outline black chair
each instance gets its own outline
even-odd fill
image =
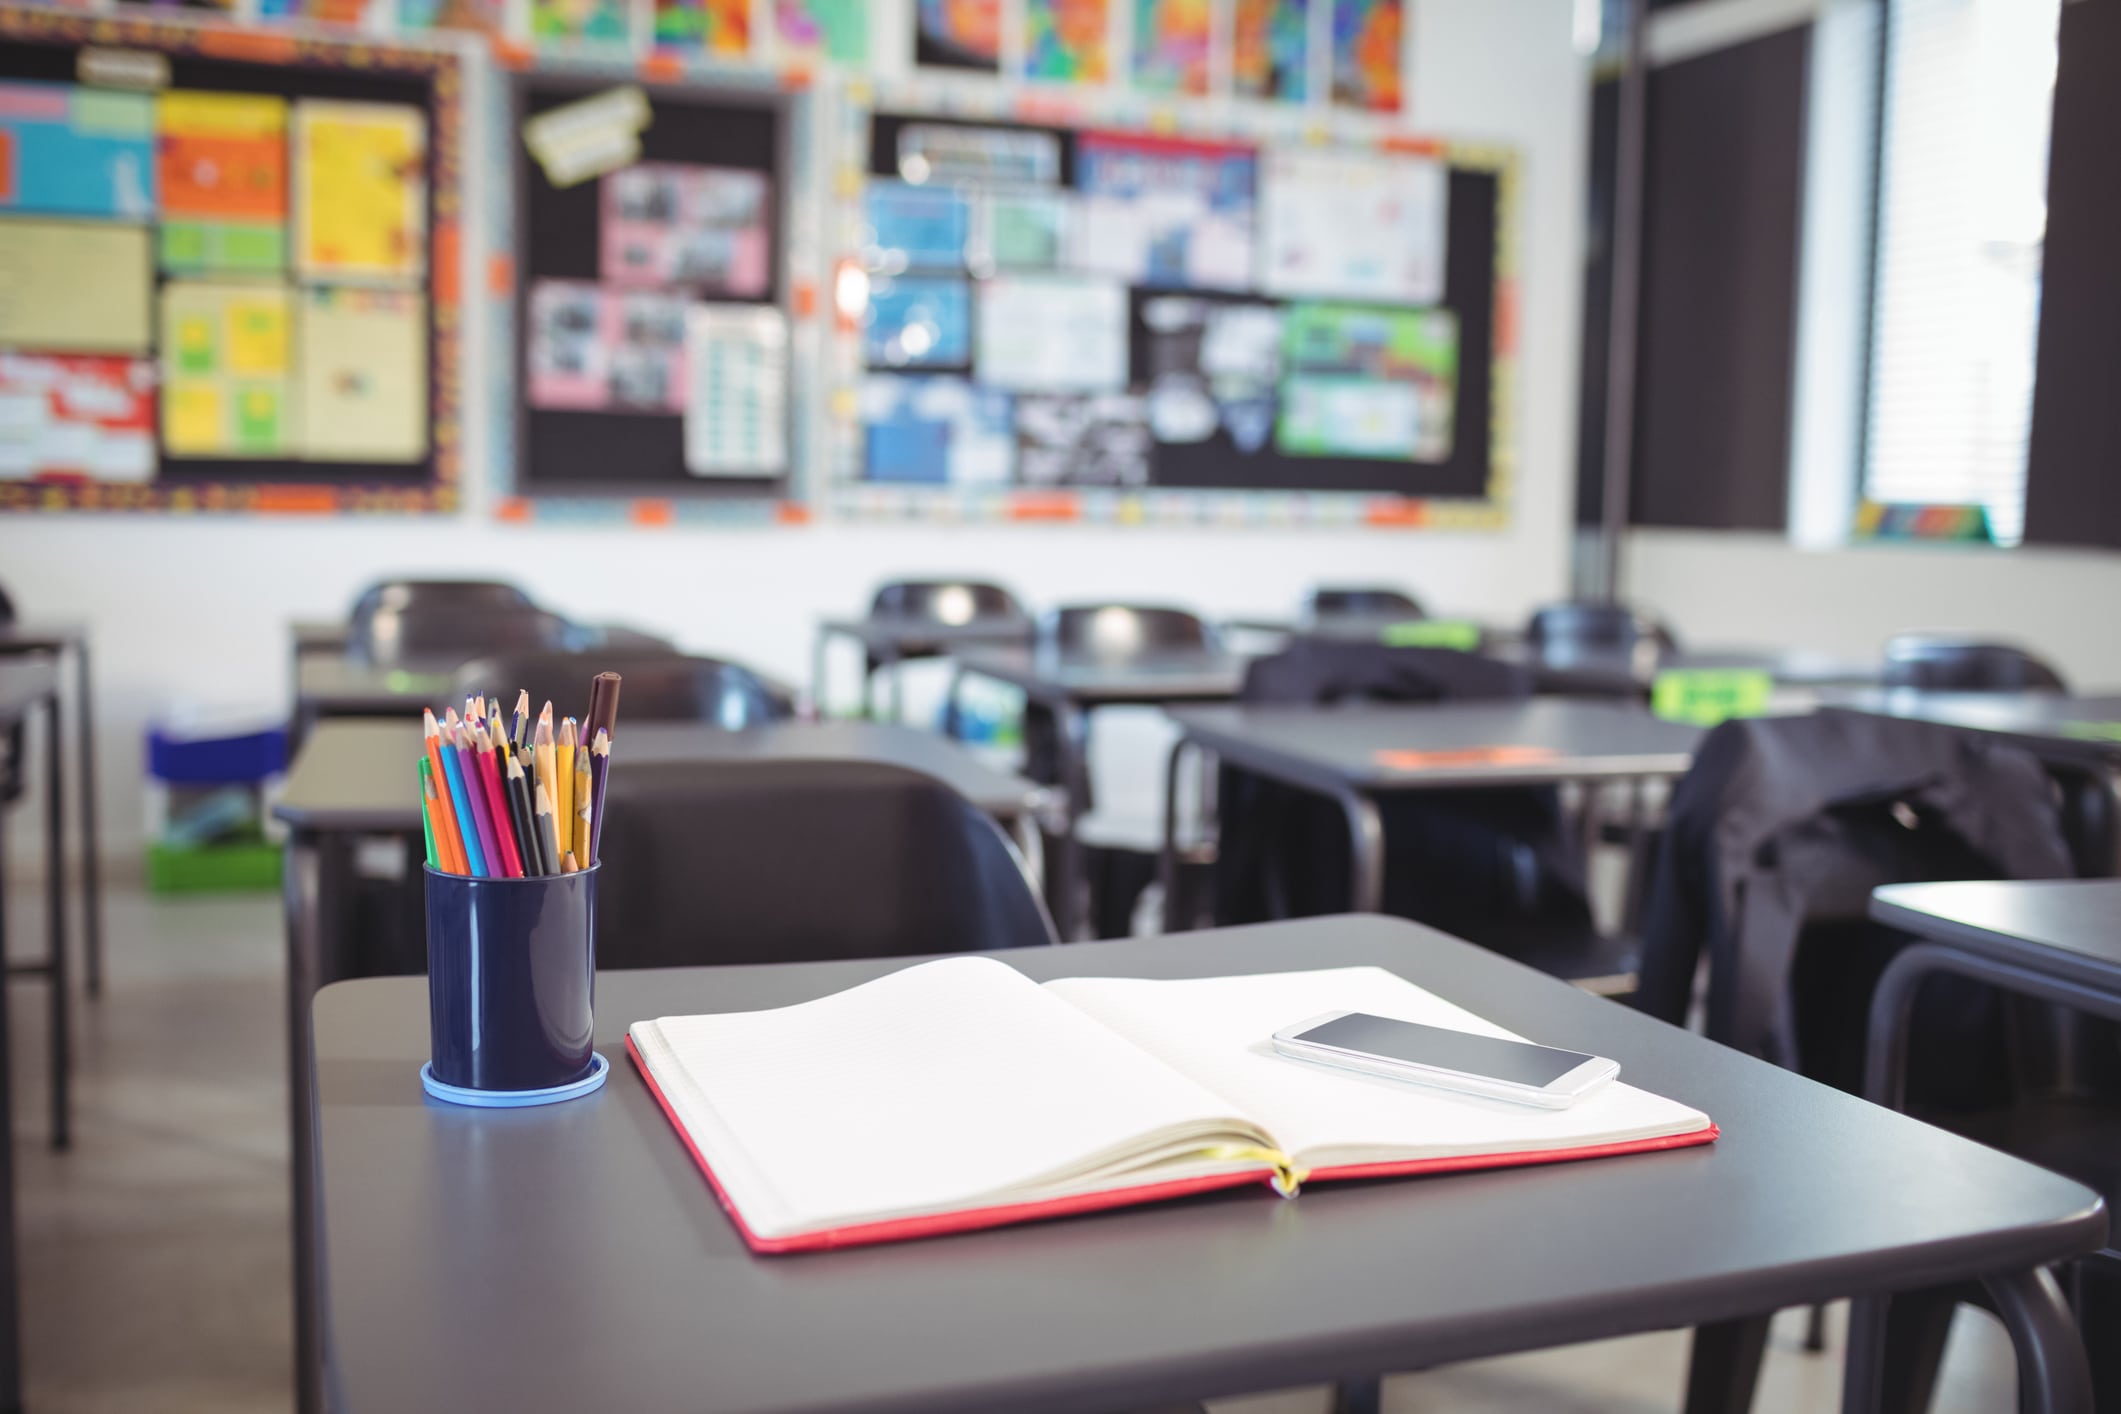
[[[919,619],[954,626],[989,619],[1023,619],[1028,616],[1008,590],[991,583],[966,580],[913,580],[889,582],[879,587],[872,600],[871,617]]]
[[[564,619],[532,607],[470,608],[422,603],[401,608],[383,602],[352,619],[349,646],[352,656],[380,666],[458,664],[480,655],[565,649],[572,631]]]
[[[1535,611],[1526,624],[1525,643],[1545,658],[1559,658],[1633,651],[1639,643],[1650,642],[1666,652],[1675,647],[1674,635],[1659,622],[1624,605],[1573,601],[1544,606]]]
[[[1319,586],[1311,591],[1305,606],[1305,620],[1311,623],[1338,618],[1388,618],[1411,620],[1426,617],[1425,609],[1416,599],[1401,591],[1389,588],[1356,586]]]
[[[671,763],[611,770],[600,847],[598,964],[615,968],[795,961],[982,951],[1053,943],[1055,932],[1012,847],[992,819],[940,781],[902,767],[872,762],[746,760]]]
[[[1210,652],[1218,646],[1214,630],[1196,614],[1179,608],[1113,603],[1067,605],[1049,611],[1039,622],[1040,642],[1065,654],[1080,654],[1104,659],[1125,658],[1152,652]]]
[[[1985,692],[2068,691],[2063,678],[2050,664],[2016,645],[1942,635],[1904,634],[1889,639],[1884,648],[1881,678],[1882,686],[1925,690]]]
[[[536,605],[522,589],[502,581],[462,579],[397,579],[380,581],[365,588],[356,599],[349,616],[358,620],[381,609],[451,609],[476,612],[536,609]]]
[[[652,653],[643,657],[593,652],[501,653],[469,662],[457,670],[458,693],[499,697],[505,712],[512,710],[519,690],[529,691],[533,713],[550,700],[557,716],[585,717],[592,680],[599,672],[612,671],[621,674],[620,710],[622,721],[703,722],[734,730],[792,717],[793,705],[786,695],[746,667],[717,659]]]

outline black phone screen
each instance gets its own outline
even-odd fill
[[[1438,1068],[1536,1088],[1544,1087],[1594,1057],[1586,1054],[1489,1037],[1352,1012],[1299,1034],[1297,1040],[1391,1060]]]

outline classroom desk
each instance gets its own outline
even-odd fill
[[[0,734],[13,731],[42,709],[46,721],[45,840],[64,839],[63,737],[58,670],[55,662],[0,659]],[[39,974],[49,981],[53,1147],[65,1148],[69,1141],[69,1056],[65,869],[46,867],[47,957],[42,963],[9,966],[8,975]],[[19,1410],[23,1404],[20,1362],[16,1214],[11,1143],[0,1143],[0,1410]],[[13,1134],[7,1005],[0,995],[0,1137]],[[6,952],[4,852],[0,850],[0,956]]]
[[[1835,697],[1825,709],[1932,723],[1990,735],[2027,750],[2044,762],[2111,774],[2121,766],[2121,695],[2076,696],[2046,692],[1945,692],[1903,688],[1881,688]]]
[[[1028,974],[1180,977],[1378,964],[1525,1035],[1618,1058],[1628,1080],[1704,1109],[1723,1129],[1715,1145],[1658,1154],[1374,1183],[1316,1185],[1292,1202],[1260,1190],[848,1252],[765,1258],[748,1253],[621,1048],[627,1024],[653,1015],[780,1006],[824,995],[907,965],[911,959],[601,974],[596,1038],[614,1073],[600,1093],[546,1110],[458,1110],[424,1098],[415,1075],[428,1050],[426,990],[410,978],[329,987],[315,999],[314,1113],[328,1288],[330,1389],[346,1414],[414,1408],[506,1408],[517,1414],[575,1414],[584,1409],[723,1411],[1039,1411],[1131,1408],[1344,1379],[1686,1325],[1732,1385],[1751,1372],[1770,1311],[1948,1279],[1982,1279],[2000,1296],[2022,1364],[2064,1395],[2084,1380],[2082,1346],[2044,1265],[2095,1249],[2106,1237],[2105,1205],[2082,1186],[1533,973],[1507,960],[1399,919],[1342,917],[995,955]]]
[[[95,771],[95,732],[89,640],[83,625],[27,622],[0,625],[0,660],[24,657],[48,659],[55,663],[69,656],[73,659],[72,701],[78,739],[74,793],[78,806],[81,855],[85,985],[90,997],[101,996],[103,980],[103,944]]]
[[[827,650],[832,637],[845,637],[859,644],[872,668],[863,681],[863,715],[872,717],[871,684],[874,670],[889,672],[890,720],[899,722],[904,716],[903,679],[898,666],[911,659],[944,655],[960,649],[1029,646],[1036,632],[1035,622],[1026,617],[990,617],[952,625],[929,618],[898,615],[822,619],[814,642],[811,685],[813,703],[822,711],[825,704]]]
[[[1521,641],[1487,648],[1490,656],[1526,667],[1533,673],[1535,689],[1541,693],[1623,697],[1647,697],[1659,673],[1670,671],[1742,671],[1766,673],[1778,687],[1811,690],[1876,684],[1879,666],[1809,651],[1730,648],[1684,649],[1659,652],[1647,642],[1632,650],[1606,650],[1571,653],[1544,653]]]
[[[1098,707],[1227,701],[1239,692],[1248,658],[1219,651],[1151,651],[1122,658],[1066,653],[1041,646],[1015,649],[970,649],[954,655],[955,671],[946,701],[955,704],[961,682],[968,676],[984,677],[1022,691],[1028,700],[1050,711],[1055,719],[1065,818],[1051,865],[1057,926],[1064,941],[1076,938],[1086,919],[1081,893],[1082,855],[1076,828],[1088,795],[1087,715]]]
[[[284,891],[288,941],[287,1008],[290,1077],[306,1075],[310,1000],[319,987],[345,978],[420,971],[424,966],[418,863],[422,832],[411,771],[422,745],[419,722],[407,717],[391,721],[342,720],[321,722],[296,757],[274,815],[290,827]],[[909,767],[937,777],[1011,829],[1034,861],[1038,839],[1035,821],[1045,793],[1029,780],[988,766],[959,745],[930,732],[890,724],[842,721],[774,723],[735,732],[695,723],[623,722],[613,758],[630,771],[663,762],[732,759],[819,759],[877,761]],[[308,1099],[295,1085],[290,1096],[294,1186],[297,1352],[316,1349],[310,1248]],[[356,854],[380,836],[404,871],[403,884],[388,886],[393,936],[363,935],[350,916],[357,886]]]
[[[1569,698],[1537,698],[1525,701],[1353,707],[1215,706],[1176,709],[1170,714],[1181,732],[1167,763],[1164,855],[1167,889],[1177,847],[1173,787],[1187,749],[1211,751],[1224,762],[1296,788],[1321,794],[1341,806],[1350,831],[1352,908],[1361,913],[1379,909],[1384,887],[1384,838],[1375,798],[1398,791],[1522,786],[1683,775],[1690,765],[1702,729],[1662,720],[1633,705]],[[1391,753],[1418,753],[1421,759],[1389,759]]]

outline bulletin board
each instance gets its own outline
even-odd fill
[[[460,481],[459,216],[462,75],[456,54],[426,47],[232,29],[151,15],[102,16],[0,5],[0,280],[10,291],[0,302],[0,510],[443,511],[457,507]]]
[[[514,486],[502,514],[525,517],[568,499],[653,506],[780,505],[791,495],[802,445],[794,419],[801,400],[792,369],[790,222],[794,201],[794,97],[775,84],[649,83],[632,74],[545,68],[513,75],[509,133],[516,195],[512,236],[515,294]],[[612,93],[617,85],[640,90],[648,107],[635,158],[583,179],[559,183],[518,136],[541,116]]]
[[[878,518],[1494,526],[1504,521],[1512,472],[1515,163],[1508,151],[1287,123],[1246,129],[1210,112],[1072,102],[1037,92],[938,105],[903,87],[845,112],[841,136],[860,164],[841,206],[843,271],[866,288],[866,302],[842,308],[837,411],[845,415],[828,497],[836,512]]]

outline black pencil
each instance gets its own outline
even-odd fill
[[[506,792],[511,816],[522,844],[521,852],[527,875],[535,876],[553,872],[546,868],[527,789],[527,778],[519,755],[510,753],[506,769]]]

